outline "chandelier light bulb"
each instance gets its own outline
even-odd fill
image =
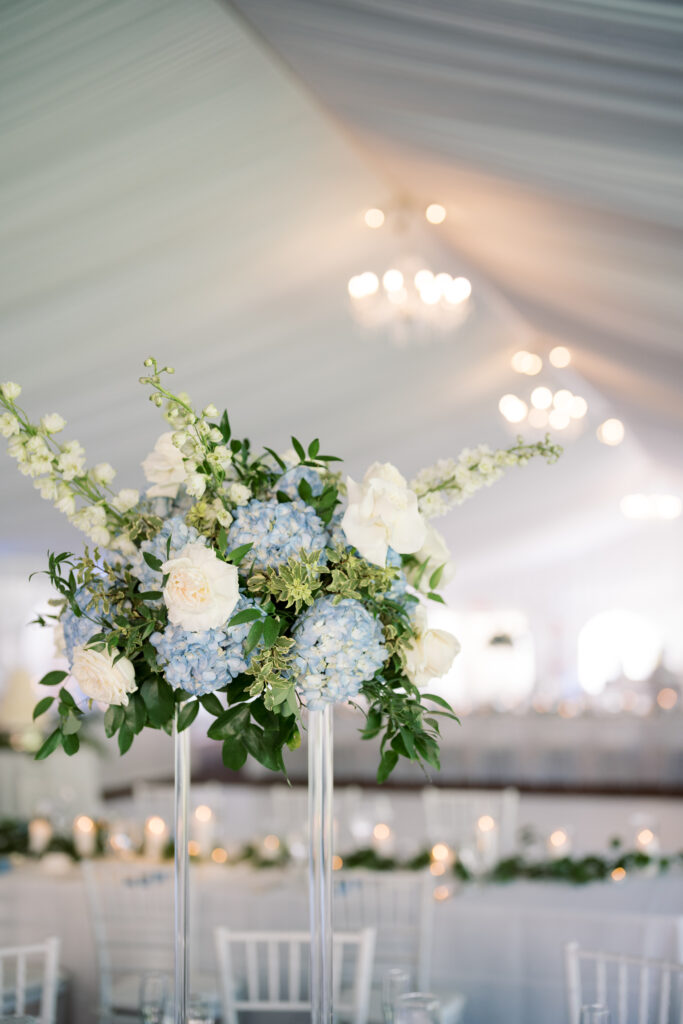
[[[449,285],[445,292],[445,297],[448,302],[455,305],[465,301],[471,296],[472,288],[470,281],[464,277],[456,277]]]
[[[579,396],[574,396],[568,410],[571,418],[576,419],[580,419],[584,417],[588,410],[588,406],[586,400]]]
[[[432,281],[424,286],[420,290],[420,297],[423,303],[427,305],[434,305],[438,303],[441,297],[441,291],[435,279],[432,279]]]
[[[568,413],[562,410],[555,408],[549,414],[549,425],[556,430],[561,430],[565,429],[569,426],[570,420]]]
[[[402,289],[404,281],[403,275],[400,270],[393,268],[386,271],[383,276],[382,281],[383,286],[387,293],[397,292]]]
[[[414,279],[414,283],[417,289],[421,290],[425,287],[430,285],[434,280],[434,274],[428,268],[423,268],[416,273]]]
[[[378,229],[385,223],[385,214],[380,208],[369,208],[364,215],[365,224],[372,229]]]
[[[519,423],[527,416],[528,408],[525,402],[513,394],[506,394],[499,400],[499,410],[506,420],[511,423]]]
[[[545,410],[549,408],[553,401],[553,396],[551,391],[548,387],[542,386],[538,386],[531,392],[531,405],[537,410]]]
[[[428,222],[434,225],[441,224],[446,219],[447,213],[445,208],[441,204],[433,203],[426,208],[425,215]]]
[[[511,364],[513,369],[519,373],[532,376],[538,374],[542,368],[542,360],[538,355],[522,350],[512,356]]]
[[[453,279],[447,272],[440,272],[435,277],[435,281],[443,295],[445,295],[448,288],[452,285]]]
[[[549,352],[549,362],[556,368],[565,368],[571,363],[571,355],[568,349],[564,346],[556,346]]]
[[[556,410],[569,414],[569,410],[571,407],[574,397],[571,391],[567,389],[562,389],[557,391],[553,397],[553,405]]]
[[[623,442],[625,434],[624,424],[618,418],[610,418],[602,423],[597,430],[597,436],[599,441],[609,446],[616,446]]]

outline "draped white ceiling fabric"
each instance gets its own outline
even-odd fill
[[[681,460],[683,357],[681,311],[683,7],[664,3],[497,0],[241,0],[107,0],[8,0],[0,6],[0,269],[1,377],[21,381],[30,412],[61,411],[92,459],[115,463],[122,484],[141,485],[140,461],[162,428],[136,380],[148,353],[177,367],[178,379],[197,401],[229,405],[236,430],[283,448],[290,434],[320,438],[359,475],[371,459],[391,459],[410,475],[422,465],[481,440],[503,444],[512,436],[496,409],[499,396],[522,385],[509,366],[515,349],[568,344],[575,356],[565,381],[589,400],[590,422],[556,467],[529,466],[440,523],[460,566],[453,599],[591,610],[622,599],[666,606],[681,600],[681,524],[635,525],[620,518],[619,499],[627,492],[658,488],[683,493]],[[398,196],[444,203],[450,215],[440,229],[423,233],[422,254],[474,281],[474,311],[457,335],[419,348],[395,349],[387,337],[368,338],[353,329],[345,283],[369,259],[387,264],[393,243],[364,229],[361,212]],[[46,549],[78,543],[72,530],[5,461],[0,509],[0,542],[6,565],[35,561]],[[611,414],[624,420],[628,435],[620,449],[607,449],[595,440],[596,424]]]

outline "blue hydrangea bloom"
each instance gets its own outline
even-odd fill
[[[277,481],[274,487],[274,491],[281,491],[288,495],[290,498],[295,499],[299,497],[299,493],[298,488],[301,481],[306,480],[310,486],[313,495],[317,496],[321,494],[323,489],[323,483],[320,474],[314,468],[305,466],[295,466],[286,471]]]
[[[385,597],[400,603],[407,591],[408,581],[406,574],[402,569],[402,560],[400,554],[389,547],[387,557],[387,566],[398,567],[400,571],[398,576],[393,582]]]
[[[159,559],[162,563],[175,556],[189,543],[200,540],[200,534],[192,527],[188,527],[181,516],[174,516],[165,521],[161,529],[154,538],[143,542],[140,547],[140,553],[135,564],[131,567],[131,571],[140,581],[144,589],[149,590],[160,589],[162,575],[157,571],[150,568],[144,560],[142,553],[146,552]],[[167,554],[167,543],[170,536],[171,542],[169,554]]]
[[[181,688],[193,695],[202,695],[221,688],[247,669],[251,656],[244,653],[244,644],[253,622],[249,622],[235,626],[198,632],[190,632],[169,623],[163,633],[156,632],[151,635],[150,641],[156,650],[166,679],[173,688]],[[240,598],[233,614],[256,605],[252,599]]]
[[[61,618],[66,656],[71,667],[73,663],[74,648],[86,644],[91,637],[97,633],[101,632],[101,626],[97,620],[104,614],[101,598],[93,601],[92,595],[85,587],[81,587],[75,594],[75,602],[86,613],[79,617],[68,606]]]
[[[234,510],[234,519],[228,531],[228,549],[234,549],[244,544],[252,543],[252,547],[242,564],[262,568],[283,564],[292,556],[297,556],[302,549],[308,552],[325,549],[329,541],[329,536],[322,521],[311,507],[299,500],[280,503],[274,499],[263,501],[253,499],[249,503]]]
[[[344,599],[335,605],[331,597],[324,597],[315,601],[296,621],[293,632],[295,642],[293,667],[298,688],[310,709],[320,709],[327,703],[347,700],[355,696],[364,682],[371,679],[387,658],[382,626],[356,599]]]

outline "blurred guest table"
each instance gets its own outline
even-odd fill
[[[516,882],[508,885],[454,886],[452,896],[436,903],[433,955],[433,982],[436,987],[457,987],[468,996],[468,1022],[504,1021],[508,1024],[544,1024],[564,1017],[563,944],[573,938],[589,946],[675,960],[683,957],[683,876],[678,873],[655,878],[640,877],[579,887],[547,882]],[[61,962],[74,979],[70,1024],[91,1024],[97,1003],[97,971],[95,945],[82,875],[75,865],[62,877],[50,877],[38,864],[26,863],[0,876],[0,943],[29,941],[55,934],[62,938]],[[214,970],[213,929],[219,923],[238,928],[307,928],[307,890],[303,868],[253,870],[245,867],[192,866],[194,913],[201,926],[193,942],[193,964],[204,973]],[[169,863],[154,869],[171,872]]]

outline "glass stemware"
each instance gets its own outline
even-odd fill
[[[395,1004],[393,1024],[441,1024],[441,1009],[439,1001],[433,994],[414,992],[399,996]]]
[[[199,996],[191,996],[188,1005],[187,1024],[214,1024],[215,1019],[213,1011],[208,1001]]]
[[[409,992],[410,988],[410,976],[406,970],[399,968],[393,968],[384,973],[382,991],[382,1011],[385,1024],[393,1024],[396,1001],[400,996]]]
[[[150,973],[143,976],[140,988],[140,1010],[144,1024],[163,1024],[169,986],[167,976],[161,973]]]
[[[602,1004],[589,1004],[581,1007],[580,1024],[610,1024],[611,1017],[609,1009]]]

